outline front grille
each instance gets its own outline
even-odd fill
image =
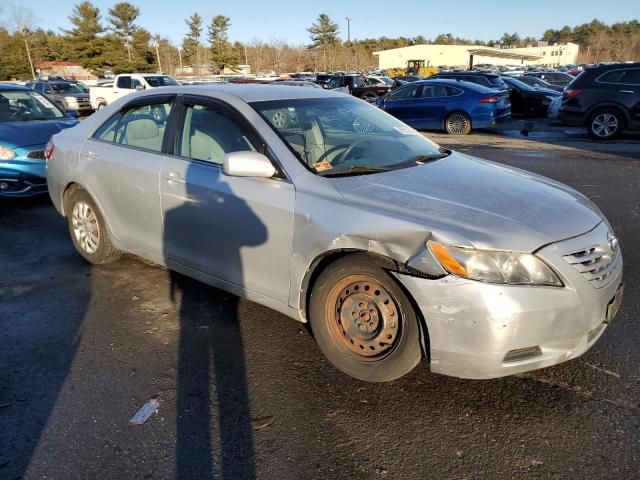
[[[607,246],[596,245],[588,248],[573,252],[562,257],[575,268],[596,288],[601,288],[605,287],[611,283],[620,267],[621,256],[619,247],[615,251]]]
[[[34,151],[28,152],[27,157],[27,158],[34,159],[45,160],[44,150],[36,150]]]

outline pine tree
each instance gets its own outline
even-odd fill
[[[196,12],[185,21],[188,27],[188,32],[185,36],[182,44],[183,52],[183,59],[185,63],[191,64],[195,61],[197,66],[196,70],[199,74],[200,64],[200,39],[202,32],[202,17]]]
[[[330,19],[330,17],[326,14],[323,13],[318,16],[317,23],[312,24],[307,30],[310,34],[312,42],[311,48],[318,48],[325,49],[340,43],[338,36],[339,32],[338,25]]]
[[[67,35],[67,46],[70,58],[80,62],[86,68],[101,68],[103,65],[104,41],[100,36],[104,31],[101,21],[100,10],[88,1],[84,1],[74,6],[73,13],[69,18],[74,28],[65,32]]]
[[[228,30],[231,25],[230,18],[223,15],[218,15],[213,18],[208,30],[208,39],[210,43],[211,57],[213,61],[221,71],[226,67],[233,67],[237,66],[238,60],[234,50],[228,40]]]
[[[128,61],[131,62],[132,58],[131,44],[133,39],[133,36],[139,27],[134,23],[140,13],[139,9],[133,5],[127,2],[121,2],[116,4],[109,11],[109,16],[108,20],[111,25],[111,31],[120,38],[126,48],[128,56]]]

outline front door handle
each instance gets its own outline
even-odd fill
[[[621,90],[620,93],[629,94],[634,94],[635,92],[636,91],[628,90]]]
[[[177,172],[173,171],[168,173],[163,176],[163,178],[169,182],[179,183],[182,184],[186,183],[185,179],[181,176],[179,172]]]

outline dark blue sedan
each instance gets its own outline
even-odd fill
[[[10,84],[0,84],[0,197],[27,197],[47,192],[45,146],[52,135],[77,124],[76,113],[64,111],[42,94],[24,87]]]
[[[399,88],[378,99],[377,106],[416,129],[433,130],[444,130],[450,134],[462,135],[467,134],[473,129],[492,127],[497,123],[509,118],[511,114],[511,108],[508,91],[499,91],[469,82],[454,80],[427,80],[414,82]]]

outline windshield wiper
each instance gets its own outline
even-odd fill
[[[357,165],[342,169],[325,170],[321,172],[317,172],[317,175],[325,177],[347,176],[354,174],[362,174],[377,173],[389,171],[389,168],[376,167],[372,167]]]

